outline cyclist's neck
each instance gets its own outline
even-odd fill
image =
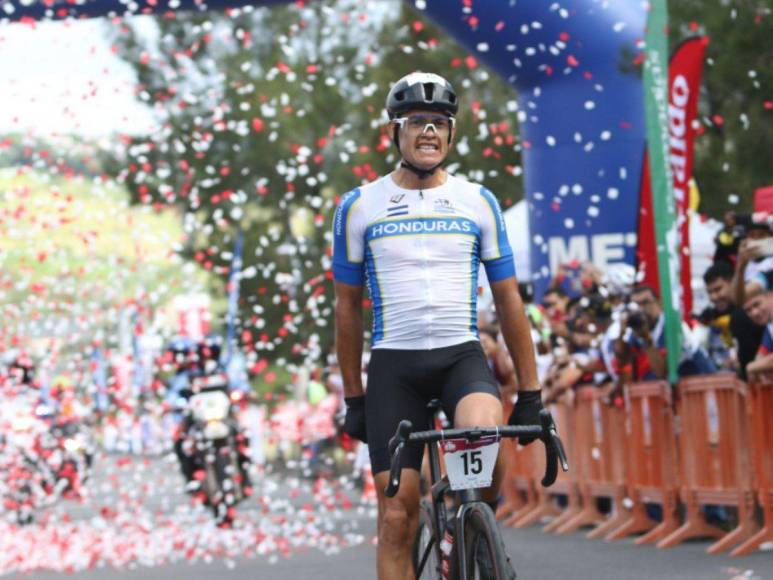
[[[401,166],[392,173],[392,180],[400,187],[404,189],[421,190],[437,187],[442,185],[447,181],[448,175],[446,171],[442,168],[438,168],[434,173],[421,179],[416,173],[405,167]]]

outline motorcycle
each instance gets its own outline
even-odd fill
[[[72,420],[54,422],[48,433],[43,433],[36,442],[35,450],[36,454],[44,459],[52,472],[57,485],[61,488],[60,495],[67,499],[72,499],[80,496],[82,486],[87,482],[91,475],[95,450],[95,444],[89,427],[83,422]]]
[[[45,411],[39,407],[33,416],[19,415],[10,423],[10,437],[5,437],[0,445],[0,462],[4,476],[0,482],[0,492],[5,510],[13,514],[14,521],[21,525],[33,523],[38,510],[51,505],[60,498],[75,499],[81,496],[83,486],[90,476],[94,450],[88,428],[76,421],[56,422],[49,427],[45,419]]]
[[[194,465],[194,481],[198,482],[198,491],[203,502],[211,507],[218,523],[222,525],[230,525],[234,519],[236,505],[251,494],[251,485],[248,471],[249,463],[247,454],[248,442],[235,417],[234,406],[239,400],[241,393],[235,392],[229,393],[227,376],[223,374],[208,375],[191,379],[191,392],[187,405],[185,421],[187,428],[182,451],[192,458]]]

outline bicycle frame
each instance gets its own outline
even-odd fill
[[[465,429],[433,430],[430,418],[430,429],[423,432],[413,432],[413,425],[408,421],[401,422],[394,437],[390,440],[389,451],[392,458],[389,480],[385,493],[386,497],[393,497],[399,489],[401,472],[401,455],[406,443],[427,444],[429,448],[433,536],[421,557],[415,574],[420,577],[434,544],[439,562],[443,562],[444,556],[440,547],[441,538],[445,535],[447,523],[447,510],[444,499],[450,488],[447,476],[442,476],[437,445],[441,440],[460,437],[472,440],[485,436],[498,435],[509,437],[537,437],[545,444],[546,456],[546,470],[542,482],[543,486],[548,487],[555,481],[559,463],[564,471],[568,471],[568,465],[562,445],[549,411],[543,410],[540,414],[541,425],[527,426],[509,426],[484,428],[476,427]],[[466,571],[465,536],[464,523],[468,512],[476,503],[481,501],[479,488],[453,490],[456,497],[454,542],[459,570]],[[438,401],[433,401],[427,406],[432,412],[433,419],[440,406]]]
[[[428,544],[424,554],[420,555],[419,565],[415,573],[417,578],[421,576],[432,548],[436,550],[439,563],[444,557],[440,548],[440,540],[444,535],[448,524],[447,513],[447,507],[444,500],[450,489],[450,484],[447,477],[442,475],[437,441],[428,444],[430,474],[431,484],[430,491],[432,500],[434,521],[433,539]],[[478,488],[451,491],[456,495],[457,505],[454,520],[456,524],[455,529],[454,543],[458,546],[464,546],[464,521],[470,504],[481,501],[481,494]],[[466,570],[466,555],[464,549],[456,549],[458,570]],[[438,408],[434,408],[433,419],[437,417]],[[434,426],[431,418],[429,428]]]

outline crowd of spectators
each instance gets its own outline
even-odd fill
[[[664,312],[657,289],[639,282],[633,266],[617,265],[603,272],[588,263],[569,263],[562,265],[539,302],[534,304],[529,284],[521,284],[521,292],[531,325],[545,401],[550,403],[578,385],[594,384],[606,390],[609,401],[620,400],[623,385],[631,382],[668,378]],[[773,234],[767,217],[730,214],[725,217],[723,228],[716,235],[714,261],[702,276],[709,305],[682,321],[682,343],[677,372],[679,377],[720,372],[731,372],[746,380],[748,373],[773,369]],[[516,379],[493,313],[485,310],[479,318],[482,342],[504,393],[513,393],[517,388]]]

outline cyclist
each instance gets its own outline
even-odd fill
[[[492,193],[480,185],[455,177],[442,168],[455,136],[454,116],[458,109],[457,96],[449,82],[436,74],[416,72],[401,78],[389,92],[386,102],[391,136],[402,157],[399,168],[388,175],[343,195],[335,214],[333,265],[336,295],[336,342],[347,407],[344,430],[354,437],[367,442],[378,494],[378,574],[381,579],[413,578],[409,552],[417,525],[422,449],[406,450],[399,493],[393,498],[384,497],[389,468],[388,441],[403,418],[419,426],[427,425],[427,401],[441,398],[445,412],[456,427],[501,425],[503,412],[498,389],[481,348],[477,330],[477,276],[481,260],[486,268],[507,349],[514,361],[521,393],[509,420],[513,424],[537,424],[541,401],[530,328],[519,293],[512,253],[499,204]],[[363,285],[366,280],[373,305],[372,350],[365,397],[360,371],[363,346]],[[491,488],[483,490],[483,498],[494,506],[504,465],[500,456]]]

